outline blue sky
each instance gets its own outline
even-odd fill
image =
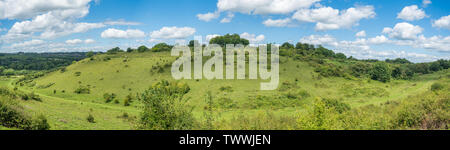
[[[450,59],[450,1],[444,0],[377,0],[371,1],[355,0],[217,0],[206,1],[202,0],[51,0],[0,0],[0,52],[48,52],[71,51],[103,51],[116,46],[123,48],[132,47],[143,45],[151,46],[159,42],[176,43],[185,43],[197,36],[203,36],[203,42],[207,42],[209,38],[228,33],[236,33],[248,39],[254,44],[273,43],[280,44],[287,41],[292,43],[303,42],[320,45],[359,58],[365,59],[406,58],[416,62],[425,62],[440,59]]]

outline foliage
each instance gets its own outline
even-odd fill
[[[210,44],[217,44],[224,48],[227,44],[241,44],[245,46],[249,45],[249,40],[242,38],[237,34],[227,34],[223,36],[218,36],[211,39],[209,43]]]
[[[75,89],[74,93],[79,94],[90,94],[90,88],[86,86],[80,86],[76,89]]]
[[[144,52],[151,50],[150,49],[143,45],[143,46],[138,47],[137,51],[141,53]]]
[[[389,82],[391,78],[391,71],[388,65],[384,62],[379,62],[375,63],[371,71],[370,70],[371,79],[376,80],[383,82]]]
[[[80,52],[72,52],[68,53],[18,53],[4,54],[0,54],[0,75],[5,75],[8,73],[4,71],[12,72],[7,69],[12,69],[12,71],[17,70],[51,70],[70,65],[74,61],[78,61],[86,58],[86,53]]]
[[[123,52],[125,51],[119,48],[120,47],[116,47],[114,48],[113,48],[109,50],[107,50],[107,54],[114,54],[122,52]]]
[[[89,123],[95,123],[95,119],[90,113],[86,119]]]
[[[160,52],[169,51],[171,50],[173,46],[169,45],[165,43],[159,43],[152,47],[151,51],[156,52]]]
[[[139,99],[144,105],[143,110],[139,123],[139,128],[143,129],[162,130],[174,130],[191,129],[194,128],[195,120],[192,114],[192,109],[186,106],[185,101],[183,101],[183,96],[190,91],[190,87],[186,84],[175,82],[171,82],[164,80],[156,83],[147,90],[140,94]]]

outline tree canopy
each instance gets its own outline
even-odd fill
[[[225,48],[226,44],[241,44],[245,46],[249,45],[249,40],[242,38],[237,34],[227,34],[223,36],[218,36],[211,39],[209,43],[210,44],[217,44]]]

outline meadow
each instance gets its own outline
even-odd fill
[[[323,57],[318,58],[310,56],[298,57],[288,54],[280,57],[280,84],[278,89],[273,91],[259,91],[261,80],[181,80],[176,82],[188,85],[190,89],[182,98],[187,109],[192,109],[192,115],[195,121],[190,129],[305,129],[448,129],[449,119],[449,97],[450,73],[448,69],[426,74],[418,74],[407,80],[401,79],[392,79],[388,82],[382,82],[366,77],[356,77],[347,74],[341,75],[327,75],[317,69],[329,64],[337,66],[347,66],[361,61],[358,60],[345,60]],[[140,94],[162,80],[174,82],[170,73],[171,64],[177,58],[170,56],[170,52],[134,52],[109,53],[100,54],[75,62],[68,66],[52,72],[36,77],[12,76],[1,78],[0,85],[12,90],[38,95],[41,101],[27,100],[15,100],[24,108],[24,112],[34,117],[42,115],[46,117],[51,130],[126,130],[143,129],[139,127],[144,105],[138,98]],[[433,91],[431,87],[438,82],[442,88]],[[425,107],[418,105],[426,102],[430,104]],[[0,125],[0,130],[9,129]]]

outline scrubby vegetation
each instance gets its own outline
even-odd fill
[[[278,89],[273,91],[259,91],[261,80],[191,80],[173,81],[169,73],[171,64],[177,58],[169,56],[172,45],[161,43],[151,47],[142,46],[135,48],[129,48],[125,51],[118,48],[114,48],[105,53],[91,52],[84,55],[88,58],[49,70],[27,70],[20,72],[7,66],[0,69],[4,76],[0,76],[0,99],[6,103],[2,109],[17,117],[18,121],[0,126],[15,129],[47,129],[49,124],[54,129],[152,129],[156,130],[175,129],[266,129],[270,130],[279,129],[285,130],[300,129],[448,129],[449,118],[448,89],[450,76],[448,68],[449,60],[442,60],[426,63],[413,63],[405,59],[371,60],[358,60],[340,53],[336,53],[321,46],[302,43],[284,43],[280,49],[280,83]],[[211,43],[223,45],[233,43],[246,44],[246,40],[234,35],[217,36]],[[195,45],[193,40],[189,46]]]
[[[185,105],[185,100],[183,97],[190,89],[188,85],[181,83],[165,81],[160,81],[155,84],[139,96],[139,100],[143,102],[144,106],[144,109],[141,115],[139,128],[144,129],[169,130],[192,129],[195,125],[195,121],[190,108]]]

